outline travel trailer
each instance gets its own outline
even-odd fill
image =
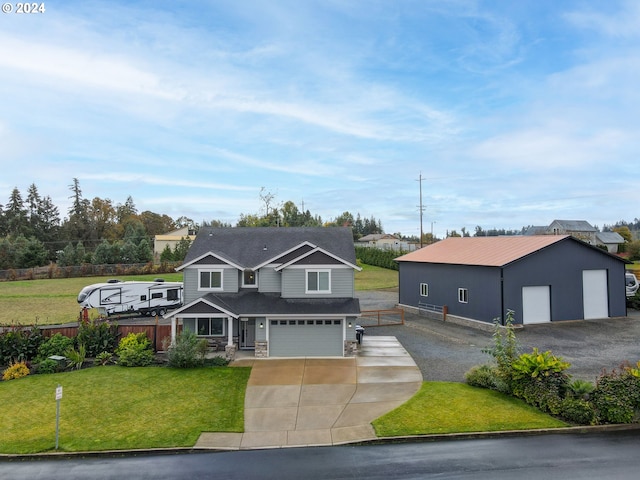
[[[183,297],[183,282],[166,282],[162,279],[156,279],[152,281],[129,281],[111,280],[107,282],[94,284],[84,287],[79,294],[77,301],[84,308],[96,308],[103,315],[109,315],[121,313],[136,313],[153,316],[165,314],[168,310],[177,308],[182,305]]]

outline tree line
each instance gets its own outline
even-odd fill
[[[78,265],[86,263],[96,264],[143,263],[153,261],[153,236],[185,227],[195,234],[201,226],[231,227],[235,225],[218,220],[203,221],[199,224],[185,216],[174,219],[170,216],[149,211],[138,212],[132,197],[128,196],[124,203],[115,203],[112,199],[95,197],[91,200],[84,197],[78,178],[74,178],[69,186],[71,203],[64,217],[49,195],[42,195],[35,184],[30,184],[25,198],[17,187],[13,188],[5,205],[0,205],[0,270],[37,267],[56,263],[60,266]],[[262,188],[259,195],[263,207],[259,213],[241,214],[235,226],[241,227],[273,226],[278,227],[331,226],[351,226],[355,239],[373,233],[383,233],[382,223],[373,217],[365,218],[346,211],[329,221],[325,221],[318,215],[314,215],[308,210],[300,210],[292,200],[277,204],[275,195]],[[187,238],[172,250],[162,252],[161,261],[182,261],[190,245]]]

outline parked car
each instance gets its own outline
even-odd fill
[[[631,297],[635,296],[636,292],[638,291],[639,285],[638,281],[636,277],[633,273],[628,272],[625,274],[626,288],[626,296]]]

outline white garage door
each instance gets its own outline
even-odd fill
[[[550,307],[550,286],[527,286],[522,288],[523,312],[523,324],[532,324],[550,322],[551,320]]]
[[[608,299],[607,270],[585,270],[583,273],[583,293],[584,319],[605,318],[609,317]]]
[[[269,357],[276,357],[334,356],[343,356],[344,349],[343,342],[343,320],[270,320],[269,325]]]

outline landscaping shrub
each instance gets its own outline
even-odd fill
[[[36,367],[35,373],[40,374],[49,374],[56,373],[60,371],[60,367],[59,363],[55,360],[46,358],[37,364],[37,369]]]
[[[205,356],[208,347],[206,339],[199,339],[193,331],[185,330],[176,336],[175,344],[169,347],[168,352],[168,366],[178,368],[191,368],[204,365]]]
[[[566,420],[576,424],[585,425],[591,425],[596,423],[596,414],[593,405],[588,401],[583,399],[567,397],[562,400],[559,414]]]
[[[568,388],[568,392],[572,397],[576,399],[589,400],[590,395],[593,391],[595,387],[591,382],[583,380],[577,379],[569,383]]]
[[[614,370],[610,372],[603,372],[597,380],[595,388],[591,395],[592,402],[596,412],[598,423],[630,423],[638,421],[640,410],[640,378],[635,376],[628,370],[623,368],[620,370]]]
[[[542,411],[556,415],[560,413],[563,400],[566,394],[569,378],[565,373],[559,372],[553,372],[548,375],[533,377],[522,377],[514,380],[512,384],[512,389],[513,395],[524,400],[527,403],[538,408]]]
[[[485,364],[483,365],[475,366],[465,373],[465,378],[468,385],[490,389],[502,392],[506,391],[507,387],[500,375],[497,368],[490,365]]]
[[[105,351],[112,352],[116,349],[118,337],[117,323],[89,321],[91,322],[79,325],[76,341],[78,345],[83,344],[86,349],[87,356],[94,358],[100,353]]]
[[[132,367],[141,366],[147,366],[152,364],[155,357],[150,340],[147,337],[145,333],[131,333],[122,339],[115,352],[119,356],[118,364],[124,366]]]
[[[74,343],[74,340],[59,333],[56,334],[47,339],[39,346],[36,361],[40,363],[49,357],[55,355],[64,355],[66,351],[73,347]]]
[[[554,355],[549,351],[541,353],[534,347],[532,353],[528,354],[522,354],[511,363],[513,378],[516,380],[529,377],[533,378],[549,376],[555,373],[560,373],[569,368],[570,364],[562,360],[562,358]]]
[[[85,361],[86,357],[86,349],[84,345],[80,344],[77,350],[74,348],[69,348],[65,353],[66,358],[68,366],[73,369],[81,369]]]
[[[21,378],[31,374],[29,369],[24,361],[19,361],[21,362],[12,363],[8,368],[3,371],[2,380],[5,381]]]
[[[513,369],[512,364],[518,358],[520,346],[517,340],[513,326],[514,316],[514,311],[508,309],[504,324],[502,326],[498,317],[494,321],[493,346],[482,350],[493,357],[497,366],[497,372],[503,390],[500,391],[507,394],[511,393],[513,378]]]
[[[113,354],[109,352],[102,352],[96,356],[94,362],[95,365],[98,365],[105,366],[112,362],[113,362]]]
[[[39,346],[43,341],[43,337],[40,329],[36,327],[26,328],[19,326],[13,326],[0,334],[0,365],[8,365],[13,362],[31,360],[35,358],[37,354]]]
[[[212,366],[221,367],[226,366],[229,364],[229,360],[223,357],[216,356],[206,361],[206,364]]]

